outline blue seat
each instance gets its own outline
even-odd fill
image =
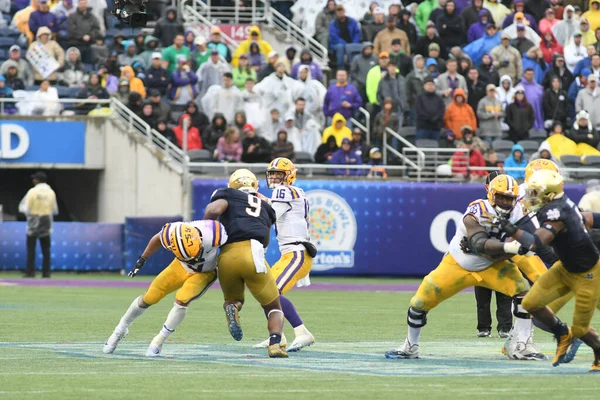
[[[3,14],[2,16],[4,20],[5,20],[7,25],[10,25],[12,18],[10,15]]]
[[[0,48],[9,48],[13,45],[16,44],[16,38],[14,37],[0,37]]]
[[[7,51],[4,49],[0,49],[0,59],[6,59],[8,58]]]
[[[70,98],[76,98],[78,93],[83,89],[79,87],[72,87],[68,89],[70,90],[69,91],[68,96]]]
[[[63,86],[56,86],[59,98],[67,98],[69,95],[69,87]]]
[[[95,70],[94,65],[95,64],[87,63],[83,63],[83,67],[85,71],[86,72],[88,73]]]
[[[35,91],[39,90],[39,85],[26,85],[25,88],[26,91]]]
[[[17,38],[21,33],[17,30],[4,27],[6,28],[0,28],[0,37],[12,37]]]

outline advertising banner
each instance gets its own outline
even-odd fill
[[[41,163],[64,164],[85,164],[85,145],[86,125],[84,121],[52,122],[27,120],[29,121],[10,120],[0,121],[0,163]]]

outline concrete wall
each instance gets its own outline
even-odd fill
[[[105,136],[105,168],[100,174],[98,186],[98,222],[113,222],[122,223],[126,217],[171,215],[184,214],[185,207],[181,174],[162,160],[147,143],[135,136],[128,134],[120,123],[112,119],[106,119],[102,125],[98,125],[98,129],[103,129]]]

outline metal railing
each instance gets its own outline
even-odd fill
[[[100,105],[104,104],[108,104],[112,101],[108,99],[66,99],[62,98],[49,100],[43,100],[31,98],[0,98],[0,114],[5,114],[5,103],[12,103],[14,104],[19,103],[35,103],[46,104],[50,103],[55,104],[61,104],[61,108],[56,110],[56,115],[47,115],[50,116],[60,116],[60,113],[67,111],[77,111],[77,106],[74,108],[69,110],[65,110],[62,104],[67,103],[71,104],[76,103],[77,105],[90,104]],[[43,116],[43,114],[33,114],[38,115]]]
[[[210,16],[205,17],[201,12],[197,11],[207,6],[201,1],[197,0],[189,0],[193,5],[188,5],[181,2],[182,7],[181,14],[186,22],[195,22],[200,23],[205,25],[211,29],[216,25],[211,21]],[[226,34],[222,32],[221,36],[225,43],[230,46],[233,50],[239,46],[239,43]]]
[[[410,155],[413,154],[418,158],[418,153],[420,152],[424,155],[423,164],[422,177],[429,178],[433,177],[436,181],[439,177],[437,167],[440,165],[447,164],[454,154],[458,152],[468,153],[470,149],[462,148],[430,148],[404,147],[401,152],[410,159]],[[469,169],[468,158],[466,168]]]
[[[187,7],[191,5],[195,9],[197,10],[210,21],[216,21],[240,24],[254,24],[266,20],[264,4],[261,8],[257,3],[257,0],[252,0],[252,5],[249,7],[243,7],[237,2],[232,6],[217,6],[213,5],[211,0],[207,0],[206,3],[199,0],[180,0],[179,5],[181,12],[185,11]]]
[[[383,133],[383,156],[384,164],[387,164],[388,151],[400,159],[406,164],[407,164],[415,170],[417,174],[417,181],[421,181],[422,172],[425,165],[425,153],[396,132],[390,128],[386,128]],[[417,155],[417,163],[414,162],[405,155],[401,153],[388,143],[388,135],[390,135],[405,146],[414,150]]]

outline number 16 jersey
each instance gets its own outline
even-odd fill
[[[212,197],[211,201],[222,199],[228,201],[228,208],[219,219],[228,233],[228,237],[227,244],[255,239],[266,246],[266,239],[272,226],[276,220],[276,214],[272,207],[266,202],[261,200],[254,194],[246,193],[236,189],[227,188],[216,190]]]
[[[308,201],[302,189],[297,187],[291,186],[279,185],[274,188],[271,199],[277,218],[275,228],[281,254],[297,251],[304,251],[305,247],[301,244],[294,244],[292,243],[310,241],[308,216],[309,212],[309,206]]]

